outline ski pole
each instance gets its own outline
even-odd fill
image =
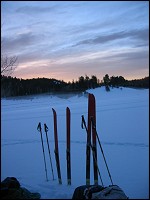
[[[40,133],[41,135],[41,140],[43,153],[44,161],[45,167],[46,177],[47,182],[48,180],[47,173],[46,162],[44,150],[44,146],[43,142],[42,133],[41,123],[39,122],[37,129]]]
[[[52,162],[51,157],[49,144],[47,132],[48,132],[48,128],[46,124],[44,124],[44,127],[46,135],[47,142],[49,155],[51,167],[53,179],[54,181],[54,176]]]
[[[97,133],[96,126],[94,122],[93,117],[91,117],[92,127],[95,131],[96,132],[96,136],[98,140],[99,145],[102,153],[103,157],[107,170],[110,180],[113,186],[113,183],[111,175],[108,167],[104,153],[102,147],[99,137]]]
[[[95,155],[93,151],[93,147],[91,143],[91,141],[89,144],[91,149],[92,149],[94,160],[97,167],[97,168],[99,175],[102,185],[103,186],[104,186],[103,183],[102,179],[98,165],[96,159]],[[86,127],[85,128],[88,135],[88,131],[85,120],[83,114],[82,117],[82,125],[81,123],[82,128]],[[84,125],[84,126],[83,127],[83,125]]]

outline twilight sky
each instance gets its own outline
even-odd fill
[[[67,81],[77,80],[79,76],[83,75],[96,75],[101,81],[105,74],[117,76],[122,75],[127,79],[142,78],[149,75],[149,1],[11,1],[2,1],[1,6],[2,39],[3,43],[2,49],[2,53],[10,56],[14,55],[18,56],[18,66],[12,75],[21,78],[35,78],[39,77],[54,78]]]

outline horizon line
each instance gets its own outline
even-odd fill
[[[43,77],[45,76],[41,77],[37,76],[39,77],[25,78],[18,77],[14,75],[10,75],[6,76],[7,75],[1,75],[4,76],[9,77],[9,76],[13,78],[21,79],[25,80],[40,79],[44,78],[47,79],[55,79],[59,81],[62,81],[67,83],[75,81],[78,81],[79,77],[83,76],[84,77],[87,75],[85,74],[84,76],[82,75],[75,79],[74,79],[67,81],[62,79],[58,79],[53,77]],[[116,75],[118,76],[114,75],[111,75],[113,76],[108,76],[110,77],[115,76],[113,77],[122,76],[125,80],[129,81],[143,79],[149,77],[149,75],[139,78],[133,78],[131,79],[123,77],[125,76],[119,75],[120,76]],[[96,75],[91,75],[87,77],[89,77],[89,78],[93,76],[96,76],[97,78],[100,82],[104,80],[103,79],[99,79]],[[107,74],[109,75],[110,74],[106,73]]]

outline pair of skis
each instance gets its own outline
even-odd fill
[[[93,94],[89,94],[88,99],[88,126],[87,128],[86,124],[83,114],[82,117],[82,128],[84,128],[85,127],[87,134],[87,138],[86,155],[86,185],[90,185],[90,150],[92,150],[93,156],[93,160],[94,178],[94,184],[97,185],[98,183],[98,173],[100,178],[102,185],[103,186],[104,186],[100,172],[99,167],[98,169],[97,156],[97,149],[96,138],[98,141],[98,143],[105,163],[110,180],[112,185],[113,185],[113,183],[111,175],[109,170],[108,167],[106,160],[99,137],[96,130],[96,111],[95,98]],[[92,144],[91,141],[91,133],[92,135]],[[84,124],[84,127],[83,126]]]
[[[90,152],[91,149],[93,153],[93,159],[94,177],[94,184],[98,185],[98,171],[97,158],[97,154],[96,137],[95,131],[96,130],[92,129],[92,124],[91,119],[93,119],[95,123],[96,121],[96,113],[95,102],[95,98],[93,94],[89,94],[88,101],[88,125],[87,127],[84,118],[83,114],[82,116],[82,128],[87,128],[86,129],[87,135],[86,155],[86,185],[90,185],[90,154],[91,150]],[[91,132],[92,134],[92,144],[91,141]],[[84,124],[84,127],[83,126]]]
[[[67,106],[66,111],[66,140],[67,138],[66,147],[66,152],[67,168],[67,175],[68,185],[71,185],[71,164],[70,147],[70,110]],[[58,140],[57,123],[57,116],[56,111],[52,108],[54,120],[54,132],[55,146],[55,150],[54,150],[56,162],[57,171],[59,184],[62,184],[61,172],[60,168],[59,153],[58,144]]]
[[[94,178],[94,184],[97,185],[98,183],[98,173],[102,184],[102,186],[104,186],[103,183],[99,168],[98,169],[97,156],[97,145],[96,140],[98,140],[98,143],[101,150],[104,161],[106,166],[111,183],[113,186],[113,183],[110,172],[108,168],[108,166],[104,154],[100,140],[96,130],[96,111],[95,98],[93,94],[89,94],[88,99],[88,126],[87,128],[86,124],[83,114],[82,117],[82,128],[84,128],[85,127],[87,134],[87,138],[86,155],[86,185],[90,185],[90,150],[92,150],[93,156],[93,160]],[[92,144],[91,141],[91,133],[92,135]],[[83,126],[84,124],[84,127]]]

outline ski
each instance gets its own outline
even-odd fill
[[[66,152],[67,166],[67,179],[68,185],[71,185],[71,164],[70,149],[70,119],[71,121],[70,116],[70,110],[67,106],[66,111],[66,142],[67,140],[66,147]]]
[[[89,93],[88,100],[88,122],[87,137],[86,152],[86,185],[90,185],[90,152],[91,136],[91,125],[90,121],[91,105],[90,106],[91,100],[90,95]]]
[[[92,123],[93,121],[95,125],[95,128],[96,128],[96,107],[95,98],[93,94],[89,94],[90,109],[89,113],[90,111],[89,122],[91,124],[92,130],[92,138],[93,154],[94,156],[93,155],[93,161],[94,177],[94,184],[97,185],[98,183],[98,173],[96,164],[97,162],[97,151],[96,136],[96,129],[95,129],[93,128]],[[94,162],[94,158],[95,160],[96,158],[96,162]],[[94,157],[95,156],[95,158]]]
[[[56,111],[52,108],[54,120],[54,132],[55,146],[55,150],[54,150],[56,162],[57,171],[59,184],[62,184],[61,174],[60,167],[59,156],[58,141],[57,125],[57,116]]]
[[[86,185],[90,185],[90,150],[91,134],[91,130],[92,126],[91,117],[96,123],[96,115],[95,102],[95,98],[93,94],[89,94],[88,99],[88,130],[87,139],[86,156]],[[97,184],[98,184],[98,175],[96,163],[97,163],[97,154],[96,139],[96,135],[94,129],[92,129],[92,138],[93,154],[93,160],[94,176],[94,183]]]

